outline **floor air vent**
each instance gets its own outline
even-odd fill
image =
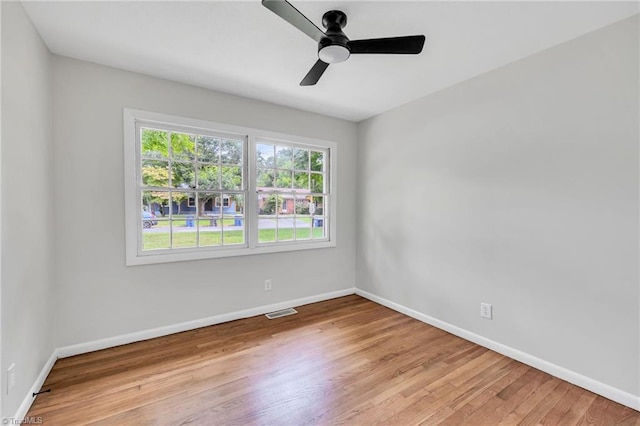
[[[286,309],[280,310],[269,313],[266,314],[266,317],[270,319],[274,319],[279,318],[285,316],[296,314],[298,312],[294,309],[292,308],[288,308]]]

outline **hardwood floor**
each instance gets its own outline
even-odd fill
[[[38,396],[28,415],[41,416],[47,425],[241,425],[250,424],[273,425],[336,424],[359,425],[514,425],[640,425],[640,413],[508,358],[357,296],[348,296],[297,308],[299,314],[274,320],[260,316],[63,359],[57,361],[43,388],[51,388],[52,392]]]

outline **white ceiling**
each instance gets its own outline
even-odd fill
[[[23,5],[51,52],[62,55],[354,121],[364,119],[638,13],[638,2],[480,2],[314,1],[290,0],[294,5],[320,28],[323,12],[333,9],[343,10],[349,18],[344,32],[352,39],[424,34],[428,38],[421,55],[354,55],[347,62],[330,66],[316,86],[300,87],[299,82],[317,59],[316,43],[261,5],[259,1],[235,1],[126,2],[28,2]]]

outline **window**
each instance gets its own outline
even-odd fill
[[[162,216],[153,218],[151,226],[143,227],[141,235],[141,251],[148,252],[170,249],[240,245],[246,245],[243,221],[246,192],[244,157],[246,150],[246,136],[161,125],[142,122],[136,123],[136,150],[139,154],[139,189],[143,211],[160,211]],[[210,200],[222,198],[228,201],[232,199],[233,209],[209,208]],[[142,221],[148,225],[149,221],[143,214]]]
[[[326,235],[324,208],[330,195],[325,184],[328,180],[325,166],[329,153],[328,149],[311,148],[301,145],[259,140],[256,146],[256,184],[259,215],[258,227],[260,243],[325,239]]]
[[[273,133],[130,109],[124,109],[125,137],[125,193],[127,264],[133,265],[265,253],[335,246],[335,183],[332,177],[336,154],[335,143]]]

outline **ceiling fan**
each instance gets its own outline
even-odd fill
[[[422,51],[426,36],[422,35],[356,40],[349,40],[342,30],[346,26],[347,20],[346,14],[338,10],[332,10],[325,13],[322,19],[322,24],[326,29],[326,33],[321,30],[286,0],[262,0],[262,5],[313,39],[318,43],[318,60],[300,83],[301,86],[315,85],[330,64],[343,62],[347,60],[351,54],[418,54]]]

